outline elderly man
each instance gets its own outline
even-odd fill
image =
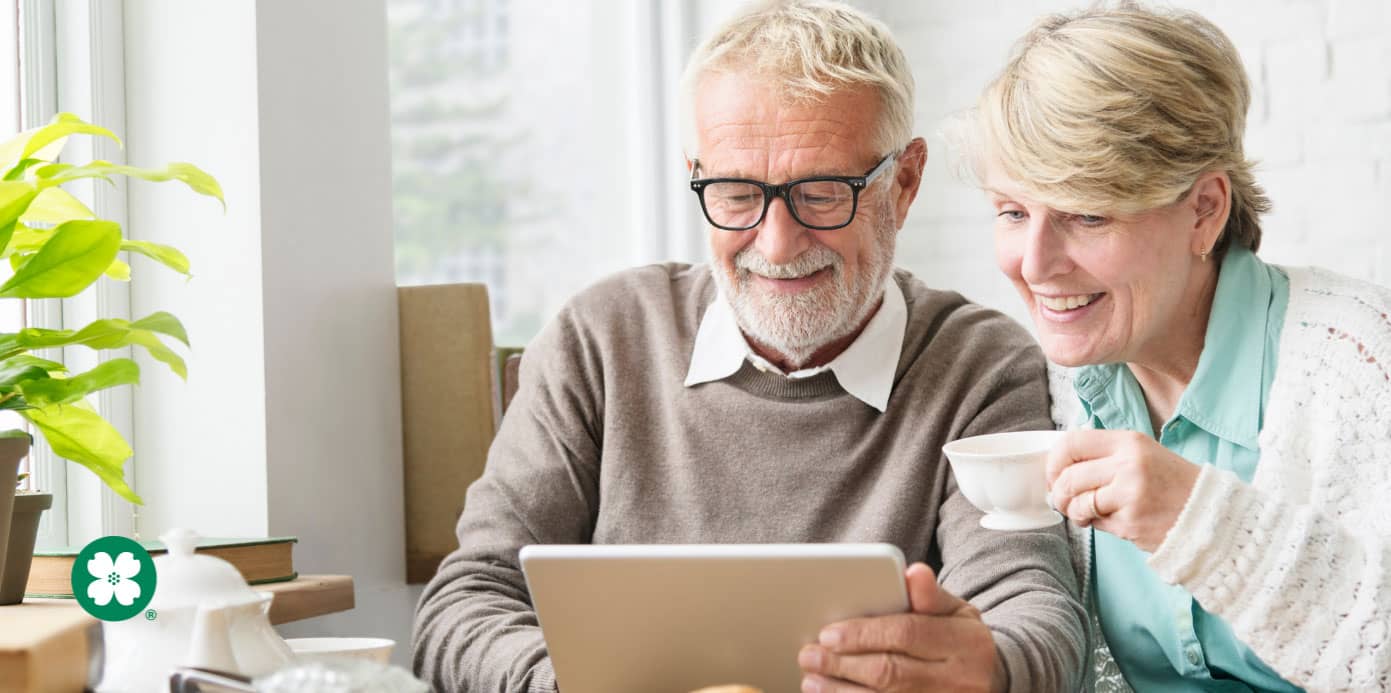
[[[1061,690],[1075,684],[1083,653],[1082,613],[1063,531],[995,532],[979,527],[980,513],[959,494],[940,449],[954,438],[996,431],[1050,428],[1044,361],[1028,335],[1007,319],[951,293],[932,290],[892,265],[895,239],[921,183],[927,145],[911,135],[913,86],[904,57],[883,25],[846,6],[816,2],[784,2],[756,7],[733,19],[695,53],[687,70],[690,181],[710,225],[711,266],[659,265],[619,273],[576,296],[526,351],[520,386],[458,524],[460,549],[445,559],[418,606],[414,666],[440,690],[555,690],[554,675],[517,562],[520,547],[534,543],[889,542],[917,562],[906,575],[913,613],[826,625],[819,642],[793,654],[805,672],[803,690]]]

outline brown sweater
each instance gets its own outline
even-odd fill
[[[1051,428],[1044,358],[1025,331],[1008,319],[949,292],[931,290],[902,270],[894,275],[905,296],[909,319],[887,411],[882,414],[844,391],[829,371],[796,381],[746,365],[729,379],[684,388],[696,331],[716,292],[708,267],[667,264],[633,269],[608,278],[575,297],[525,351],[519,390],[504,418],[482,478],[470,488],[458,527],[460,548],[444,560],[418,605],[414,643],[414,669],[439,691],[553,691],[554,675],[518,563],[519,548],[532,543],[676,543],[887,542],[899,546],[909,561],[924,561],[937,570],[943,587],[981,609],[1010,675],[1012,691],[1071,690],[1079,676],[1084,646],[1083,613],[1063,529],[999,533],[978,526],[979,513],[958,491],[940,447],[955,438],[997,431]]]

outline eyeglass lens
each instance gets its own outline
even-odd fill
[[[802,224],[814,227],[831,227],[845,225],[850,221],[854,211],[854,191],[851,185],[842,181],[814,181],[796,183],[788,191],[793,216]],[[741,228],[756,225],[765,211],[764,189],[752,183],[724,181],[708,184],[703,191],[706,213],[714,225]]]

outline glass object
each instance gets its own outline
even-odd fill
[[[794,219],[804,227],[820,230],[831,230],[844,227],[851,223],[857,210],[859,193],[890,167],[896,156],[890,153],[861,177],[821,176],[798,179],[775,185],[749,179],[729,178],[693,178],[690,182],[691,188],[699,198],[703,212],[710,224],[722,229],[736,231],[747,230],[761,224],[774,197],[783,199]],[[699,161],[692,166],[693,177],[699,170]]]

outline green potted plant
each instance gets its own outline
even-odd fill
[[[80,295],[103,276],[129,282],[132,268],[121,257],[122,250],[144,256],[188,277],[190,264],[184,254],[170,246],[125,238],[119,223],[102,219],[60,186],[78,179],[124,176],[158,182],[178,180],[195,192],[222,200],[221,188],[211,176],[189,163],[174,163],[153,170],[97,160],[82,164],[55,161],[68,137],[75,135],[106,137],[121,142],[112,132],[64,112],[47,125],[20,133],[0,146],[0,259],[8,259],[14,274],[0,286],[0,301],[57,300]],[[48,442],[55,454],[88,468],[116,493],[136,505],[143,502],[124,481],[123,465],[133,452],[120,433],[85,400],[90,393],[139,382],[139,367],[131,358],[108,358],[86,372],[71,373],[63,364],[34,355],[35,350],[81,345],[99,352],[137,346],[181,377],[187,377],[184,361],[167,343],[174,340],[189,345],[184,327],[172,314],[157,312],[139,319],[100,318],[79,329],[24,328],[14,333],[0,333],[0,410],[13,410]],[[30,434],[19,429],[0,432],[0,605],[22,601],[41,511],[51,505],[51,494],[15,493],[18,463],[29,452]]]

